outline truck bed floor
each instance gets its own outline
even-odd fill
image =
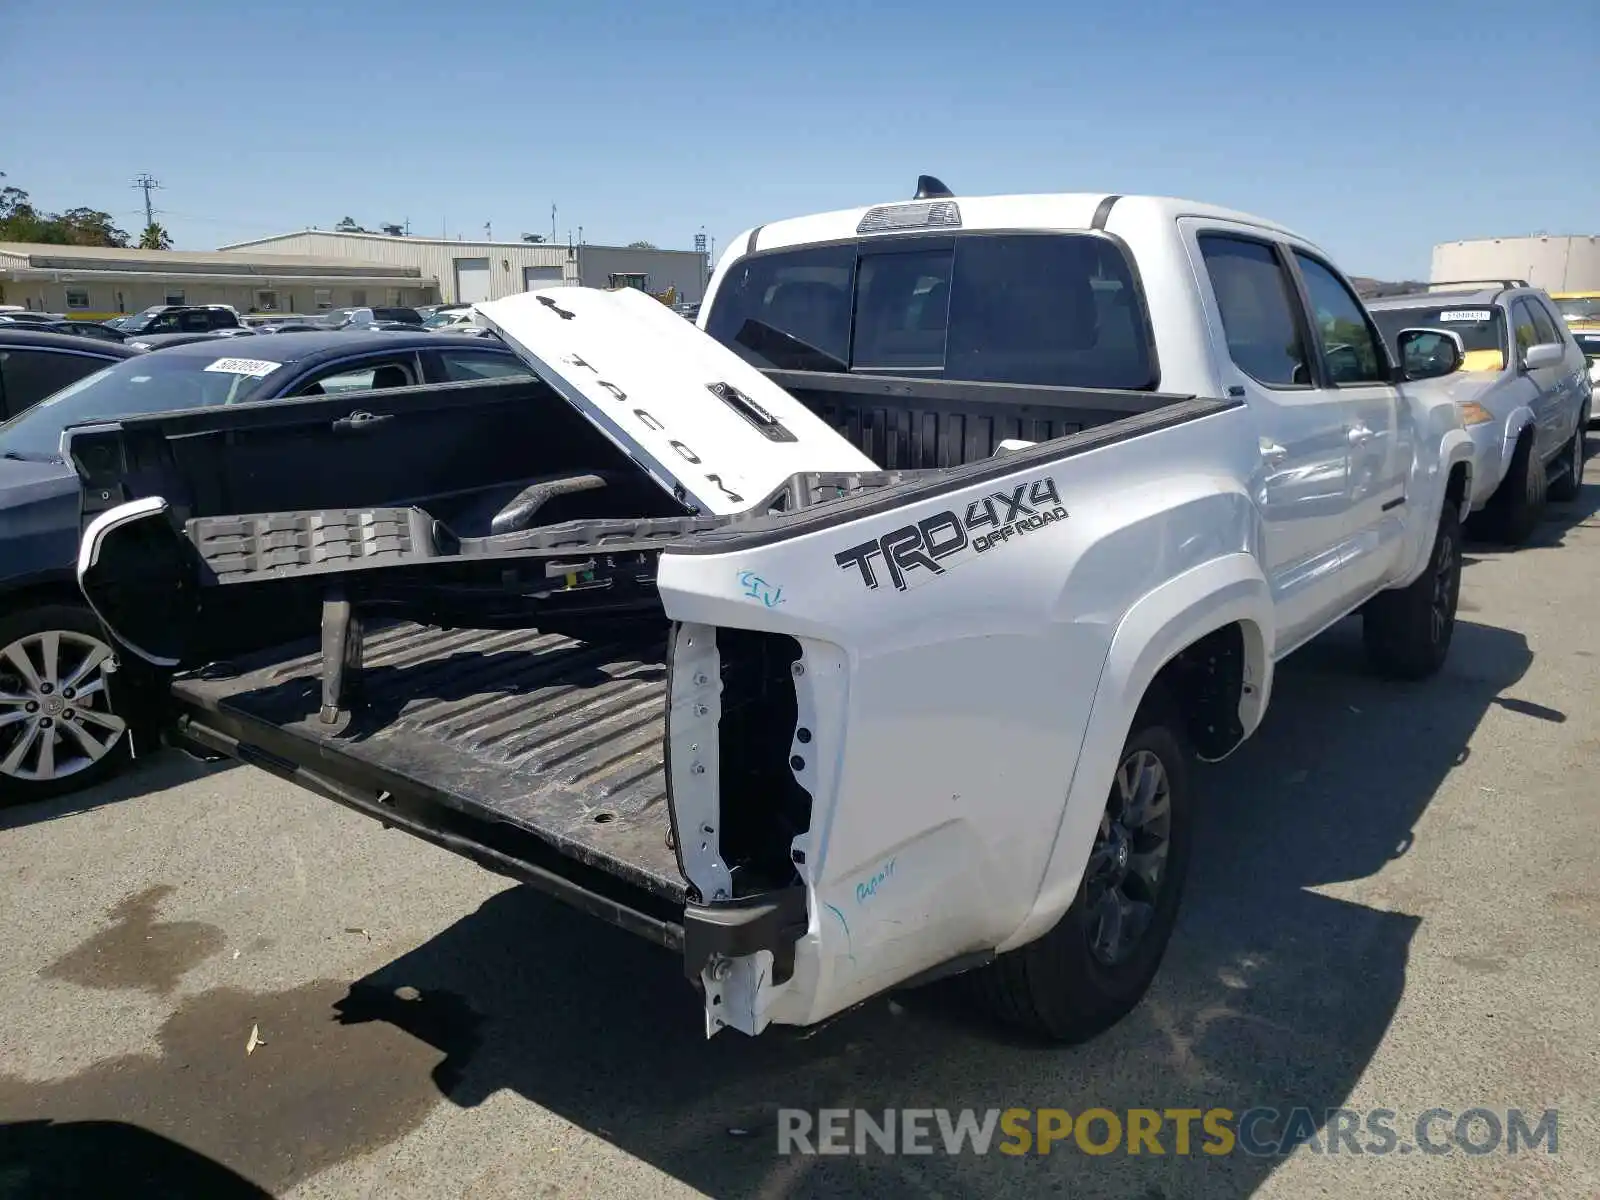
[[[683,903],[687,889],[672,848],[663,761],[667,687],[664,643],[594,644],[532,631],[443,630],[406,623],[367,631],[361,695],[353,714],[332,725],[318,719],[321,659],[312,642],[178,678],[173,691],[181,705],[219,716],[241,741],[253,742],[302,766],[348,777],[388,780],[407,793],[426,795],[471,817],[511,825],[586,863],[675,905]]]

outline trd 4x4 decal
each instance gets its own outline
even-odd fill
[[[920,569],[932,577],[1023,535],[1068,517],[1052,477],[1044,477],[1005,491],[998,491],[968,504],[963,515],[949,509],[835,554],[835,561],[842,570],[857,570],[869,591],[880,587],[879,568],[884,572],[897,591],[906,591],[910,574]]]

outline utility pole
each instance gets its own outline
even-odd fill
[[[148,173],[142,173],[133,183],[133,187],[143,189],[146,218],[146,228],[154,224],[153,209],[151,198],[151,191],[161,187],[158,181]]]
[[[557,239],[557,206],[553,201],[551,210],[552,216],[552,226],[551,243],[554,244]]]
[[[484,226],[486,238],[486,241],[492,242],[492,227],[491,223],[486,221]]]

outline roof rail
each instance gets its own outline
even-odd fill
[[[1518,279],[1487,279],[1448,280],[1444,281],[1430,281],[1424,286],[1430,288],[1449,286],[1462,286],[1472,284],[1493,284],[1503,289],[1518,288],[1525,288],[1530,286],[1526,280]]]

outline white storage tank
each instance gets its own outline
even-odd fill
[[[1478,239],[1437,244],[1433,249],[1431,273],[1432,281],[1466,281],[1520,279],[1553,293],[1600,291],[1600,235],[1534,236]]]

